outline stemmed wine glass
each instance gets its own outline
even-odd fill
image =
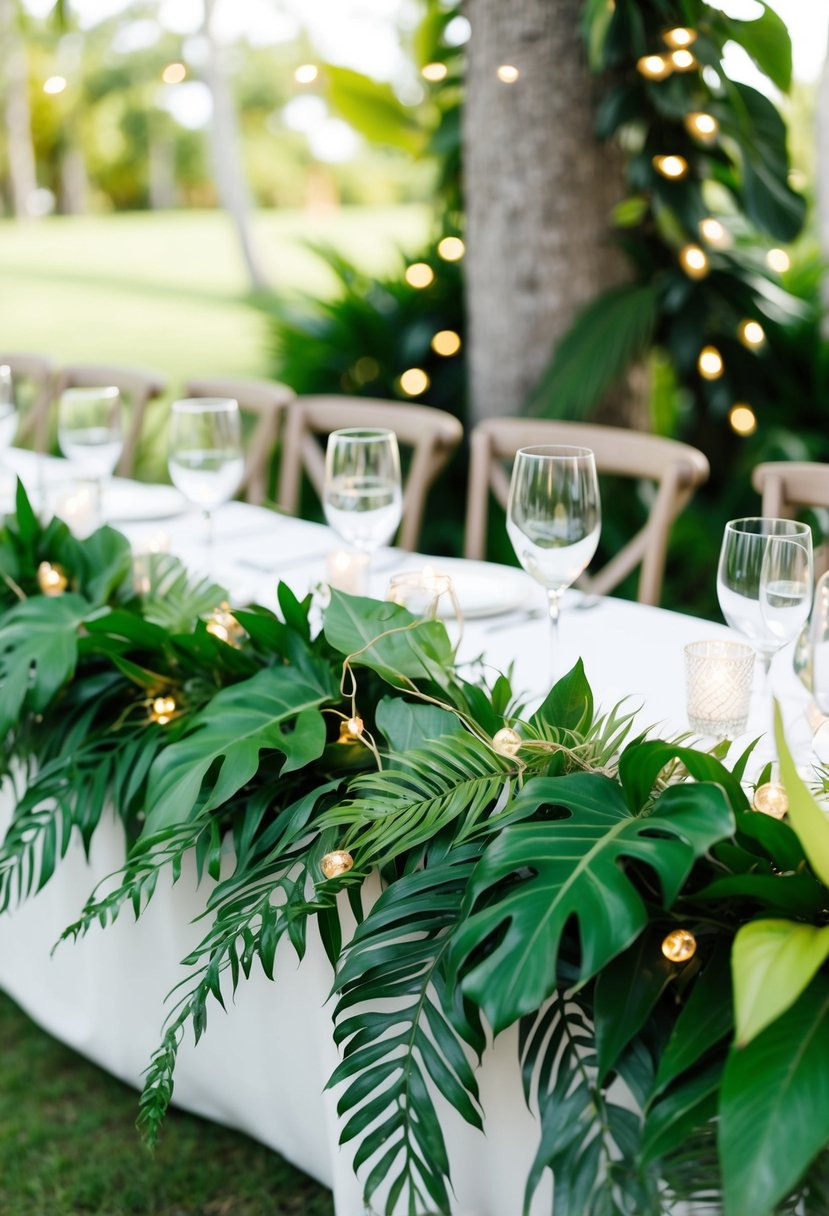
[[[58,410],[58,442],[64,456],[95,484],[95,514],[99,524],[103,518],[103,494],[105,481],[112,476],[123,449],[121,406],[120,394],[116,386],[69,388],[61,394]]]
[[[393,431],[380,428],[345,428],[330,433],[327,443],[323,503],[327,523],[347,544],[370,560],[377,548],[391,540],[400,522],[402,511],[402,496],[400,462],[397,438]]]
[[[783,646],[796,638],[809,615],[813,584],[812,534],[809,526],[792,520],[754,517],[728,521],[724,533],[717,575],[717,593],[721,609],[727,623],[743,635],[755,649],[762,667],[764,693],[768,686],[768,675],[772,658]]]
[[[512,472],[507,510],[507,531],[520,565],[547,590],[553,649],[553,669],[557,668],[560,604],[562,593],[569,588],[586,568],[595,553],[601,528],[600,499],[594,452],[584,447],[543,445],[521,449],[517,452]]]
[[[240,415],[237,401],[231,398],[205,398],[180,399],[172,404],[168,446],[168,466],[172,482],[194,506],[202,510],[205,521],[205,546],[208,568],[212,567],[213,545],[213,511],[230,500],[241,484],[244,474],[244,461]]]

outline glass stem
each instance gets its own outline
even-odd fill
[[[551,679],[553,683],[557,677],[560,664],[560,629],[559,624],[560,614],[561,592],[557,590],[548,590],[548,612],[550,625],[551,658],[550,669]]]
[[[205,551],[207,570],[208,575],[212,577],[214,538],[214,529],[213,516],[211,510],[207,509],[203,511],[205,526]]]
[[[104,522],[103,514],[104,492],[104,476],[99,476],[94,481],[93,501],[94,521],[93,530],[102,527]]]

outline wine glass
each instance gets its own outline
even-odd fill
[[[13,390],[13,384],[10,367],[5,364],[0,364],[0,463],[4,453],[11,447],[17,431],[18,417]]]
[[[812,536],[810,526],[791,520],[753,517],[728,521],[724,533],[717,574],[717,593],[721,609],[727,623],[743,635],[755,649],[762,667],[764,692],[768,685],[768,674],[772,658],[783,646],[797,637],[809,614],[811,604],[813,579]]]
[[[172,482],[194,506],[201,509],[205,520],[205,546],[208,568],[212,567],[213,545],[213,513],[216,508],[230,500],[241,484],[244,474],[244,459],[239,408],[236,399],[204,397],[179,400],[172,404],[168,445],[168,467]]]
[[[80,470],[81,474],[95,484],[95,514],[99,523],[103,517],[103,493],[105,481],[112,476],[123,449],[121,406],[120,394],[116,386],[69,388],[61,394],[58,410],[58,443],[65,457]]]
[[[512,471],[507,510],[507,531],[521,567],[547,590],[553,650],[553,669],[557,665],[560,604],[562,593],[569,588],[586,568],[595,553],[601,529],[600,499],[594,452],[584,447],[547,445],[519,449]]]
[[[352,548],[370,559],[377,548],[391,540],[400,522],[402,511],[402,496],[400,462],[397,438],[392,430],[378,428],[347,428],[331,432],[327,443],[323,500],[325,516],[330,527]]]

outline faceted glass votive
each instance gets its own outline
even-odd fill
[[[386,599],[408,609],[413,615],[427,619],[436,619],[440,607],[451,610],[450,598],[452,588],[449,576],[435,572],[428,567],[422,570],[405,571],[394,574],[390,579],[386,595]]]
[[[748,716],[755,663],[755,653],[749,645],[740,642],[720,641],[699,641],[684,646],[688,721],[693,732],[719,739],[739,735],[745,730]]]

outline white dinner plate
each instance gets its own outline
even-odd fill
[[[114,481],[105,485],[103,499],[103,516],[108,523],[121,523],[149,521],[177,516],[189,509],[187,501],[177,488],[169,485],[143,485],[136,483]]]
[[[534,585],[522,570],[469,560],[435,558],[427,563],[435,573],[445,573],[452,579],[453,587],[462,614],[466,620],[500,615],[524,607],[532,601]],[[450,617],[453,611],[452,605],[445,595],[439,601],[439,616]]]

